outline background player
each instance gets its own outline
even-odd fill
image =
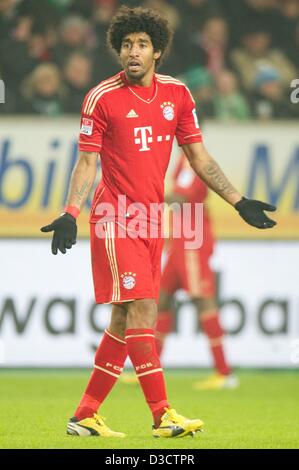
[[[216,297],[215,275],[209,264],[214,245],[214,238],[209,214],[204,204],[203,221],[204,233],[202,245],[197,249],[185,249],[184,231],[180,238],[171,238],[167,253],[167,260],[162,273],[158,308],[159,312],[156,330],[156,345],[158,354],[161,355],[166,335],[173,329],[174,319],[173,302],[176,291],[183,288],[189,295],[198,312],[198,318],[203,332],[207,335],[214,364],[217,373],[207,379],[194,384],[195,389],[204,389],[235,388],[238,384],[237,378],[231,374],[231,369],[226,360],[222,341],[223,331],[220,324],[218,307]],[[208,193],[208,189],[204,182],[196,176],[184,154],[181,154],[174,172],[173,190],[165,198],[167,203],[191,203],[190,222],[194,227],[195,217],[195,203],[205,203]],[[173,216],[173,224],[182,223],[174,211]]]
[[[136,238],[130,236],[127,223],[136,219],[136,203],[142,203],[144,210],[137,211],[139,224],[160,226],[159,213],[152,221],[149,216],[151,204],[164,203],[164,177],[170,157],[174,135],[185,152],[194,170],[211,188],[236,209],[247,222],[259,228],[271,228],[276,224],[264,214],[263,210],[275,210],[274,206],[243,198],[227,179],[215,161],[208,153],[202,143],[202,137],[196,117],[194,102],[187,88],[177,80],[155,73],[155,69],[170,42],[171,34],[166,21],[150,10],[122,7],[112,20],[108,33],[108,40],[113,50],[118,54],[123,70],[113,77],[102,82],[88,93],[83,104],[79,148],[79,158],[73,172],[65,213],[48,226],[41,228],[45,232],[53,231],[52,254],[65,253],[76,241],[76,220],[95,179],[98,155],[101,154],[103,178],[95,193],[91,213],[91,254],[96,303],[113,303],[111,322],[103,337],[95,356],[95,367],[74,417],[68,422],[67,433],[75,435],[91,435],[123,437],[123,433],[111,432],[97,412],[121,373],[127,354],[132,361],[154,421],[153,436],[158,437],[170,437],[185,436],[201,429],[203,425],[201,419],[189,420],[178,414],[170,407],[166,394],[163,372],[155,346],[154,330],[157,316],[157,300],[160,281],[160,263],[163,239],[150,237]],[[100,212],[104,203],[114,210],[114,216],[103,221]],[[115,236],[120,227],[125,227],[125,238]]]

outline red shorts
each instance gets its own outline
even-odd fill
[[[191,298],[207,298],[216,295],[216,287],[215,274],[210,267],[209,260],[212,253],[211,249],[204,249],[204,245],[201,249],[192,250],[184,249],[184,244],[173,244],[170,249],[168,258],[162,274],[161,283],[161,290],[173,295],[179,289],[183,289],[189,294]]]
[[[96,224],[90,223],[90,231],[92,270],[96,303],[119,303],[132,300],[146,298],[152,298],[158,300],[160,284],[161,270],[161,256],[164,240],[161,238],[134,238],[127,236],[124,238],[118,238],[115,234],[116,222],[106,222],[103,226],[104,238],[99,238],[96,234]]]

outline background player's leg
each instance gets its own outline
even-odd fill
[[[159,356],[161,356],[162,351],[164,346],[166,336],[172,331],[174,322],[174,312],[172,311],[172,307],[173,295],[172,295],[161,289],[159,296],[158,309],[158,317],[157,321],[155,334],[156,342],[156,349]]]
[[[125,334],[127,314],[127,303],[119,305],[113,305],[112,310],[111,321],[109,327],[105,332],[100,343],[95,355],[94,370],[91,375],[89,382],[76,411],[75,416],[79,421],[96,413],[99,407],[103,402],[117,380],[122,371],[127,354],[126,345],[124,338]]]
[[[209,298],[203,298],[194,300],[199,314],[199,320],[202,330],[207,336],[209,341],[210,349],[213,358],[214,366],[218,373],[222,375],[229,375],[231,371],[227,363],[224,352],[223,341],[224,332],[220,324],[219,311],[216,300],[213,296]]]
[[[128,307],[127,325],[126,336],[127,350],[135,370],[140,383],[148,405],[152,412],[155,426],[159,427],[162,415],[165,413],[165,407],[169,407],[166,394],[166,390],[163,373],[158,355],[156,350],[154,332],[157,316],[157,307],[156,302],[152,299],[142,299],[131,302]]]
[[[213,295],[212,297],[199,299],[193,299],[198,311],[200,324],[203,332],[207,335],[213,360],[214,366],[216,370],[216,374],[204,380],[198,382],[193,386],[199,390],[210,389],[235,388],[238,384],[237,378],[231,375],[232,371],[227,362],[223,345],[223,340],[224,332],[220,324],[219,311],[216,299]]]

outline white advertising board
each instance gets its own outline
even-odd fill
[[[50,255],[50,240],[9,240],[1,239],[0,244],[1,278],[0,289],[0,364],[5,367],[30,366],[92,366],[94,351],[109,320],[110,306],[94,304],[88,240],[81,240],[67,255]],[[222,324],[229,332],[224,341],[230,363],[236,366],[271,367],[299,367],[299,295],[298,286],[299,242],[265,242],[223,241],[218,243],[213,259],[213,265],[218,273],[219,283],[218,289]],[[168,336],[163,361],[165,366],[188,366],[203,367],[211,365],[208,343],[204,335],[196,330],[196,315],[193,307],[183,293],[178,294],[177,330]]]

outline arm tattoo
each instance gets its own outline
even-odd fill
[[[226,195],[232,194],[236,191],[231,184],[227,179],[218,166],[212,163],[208,163],[210,164],[205,165],[204,170],[205,174],[212,180],[214,184],[214,188],[218,193],[222,193]]]
[[[76,197],[76,203],[77,201],[78,205],[81,205],[82,199],[84,198],[86,191],[90,190],[89,189],[90,181],[91,180],[85,179],[80,189],[78,188],[75,189],[74,194],[75,199]]]

